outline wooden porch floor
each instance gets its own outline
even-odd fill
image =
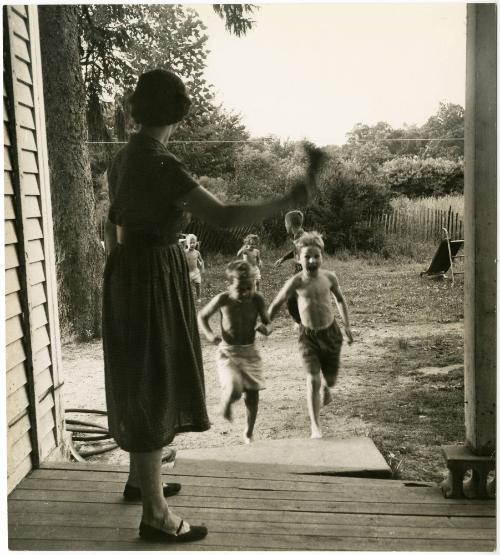
[[[275,469],[269,465],[189,461],[179,460],[167,480],[181,482],[183,487],[179,495],[168,499],[172,507],[192,523],[207,524],[210,533],[202,542],[180,545],[149,544],[138,539],[141,504],[124,502],[121,496],[127,473],[125,467],[70,463],[51,463],[33,472],[21,482],[8,499],[9,548],[16,550],[304,550],[395,551],[487,551],[495,549],[495,501],[445,500],[436,485],[388,480],[295,474]]]

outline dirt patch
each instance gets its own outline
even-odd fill
[[[321,410],[324,435],[339,438],[369,435],[400,478],[411,480],[440,481],[446,472],[440,445],[458,443],[464,440],[463,389],[463,283],[458,281],[453,288],[446,282],[429,282],[418,277],[422,264],[386,261],[382,263],[356,258],[341,260],[326,257],[325,266],[336,271],[349,307],[355,342],[350,346],[343,344],[342,367],[333,394],[334,402]],[[255,433],[258,439],[308,437],[309,431],[305,393],[305,376],[300,361],[295,330],[290,319],[282,311],[269,338],[258,338],[258,344],[265,362],[267,387],[262,393]],[[104,378],[101,341],[84,344],[66,343],[63,348],[64,398],[65,407],[105,409]],[[215,447],[241,444],[245,413],[243,401],[236,404],[233,423],[229,424],[218,414],[219,392],[214,363],[215,347],[202,342],[208,411],[212,426],[208,432],[183,434],[176,437],[173,446],[177,449]],[[283,252],[264,250],[262,292],[268,304],[291,273],[290,266],[273,267],[273,263]],[[226,287],[224,269],[229,259],[220,255],[207,258],[202,293],[203,304]],[[128,456],[119,449],[93,459],[126,464]],[[445,368],[451,365],[455,368],[445,373],[422,373],[419,369],[431,367]],[[431,246],[429,260],[435,249]]]
[[[384,388],[405,388],[417,382],[415,376],[403,374],[395,376],[395,380],[390,379],[384,371],[391,352],[400,349],[398,338],[427,339],[434,336],[430,325],[400,325],[392,324],[378,330],[364,328],[355,330],[357,339],[351,346],[344,344],[342,358],[343,367],[334,390],[334,403],[322,409],[323,435],[338,438],[373,436],[377,424],[372,417],[380,410],[377,399]],[[307,437],[309,432],[305,392],[305,376],[300,364],[295,331],[290,322],[275,330],[271,337],[258,339],[258,345],[266,365],[266,389],[262,392],[255,438],[263,439]],[[65,344],[63,350],[63,364],[65,380],[63,392],[66,408],[106,409],[102,349],[100,340],[85,344]],[[211,429],[203,433],[190,433],[177,436],[172,446],[179,450],[192,448],[215,447],[240,444],[245,415],[243,402],[235,404],[234,421],[231,425],[218,414],[219,391],[215,368],[215,347],[204,342],[203,350],[208,410],[212,424]],[[127,464],[128,454],[118,449],[89,460],[119,464]],[[453,335],[461,333],[461,324],[451,323],[442,325],[441,332]],[[358,401],[364,399],[361,407],[353,411],[349,399],[354,397]],[[95,422],[106,423],[101,417],[84,417]],[[420,479],[418,473],[410,472],[405,478]],[[398,449],[387,450],[386,456]],[[419,421],[428,416],[418,415]],[[403,444],[403,452],[408,450]]]

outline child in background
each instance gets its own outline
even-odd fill
[[[295,243],[305,232],[303,228],[304,216],[302,212],[298,210],[293,210],[285,214],[285,227],[287,234],[292,241],[293,248],[274,263],[275,267],[280,266],[285,260],[294,259],[294,274],[298,273],[302,271],[302,267],[300,263],[299,256]],[[297,324],[300,324],[300,317],[297,304],[297,296],[292,296],[287,299],[287,308],[289,313]]]
[[[200,246],[196,235],[192,234],[187,234],[184,240],[185,248],[185,253],[189,270],[189,275],[191,283],[194,287],[197,301],[199,304],[201,301],[201,274],[204,270],[204,262],[200,253],[197,249]]]
[[[244,395],[246,410],[246,428],[244,434],[244,443],[250,443],[253,439],[253,432],[258,410],[259,392],[265,385],[261,358],[255,346],[255,335],[257,331],[267,336],[271,333],[270,321],[262,294],[255,291],[255,279],[253,267],[246,261],[238,260],[227,265],[226,274],[230,281],[228,290],[217,295],[199,312],[198,319],[199,326],[208,340],[218,346],[217,361],[217,369],[222,392],[221,412],[224,418],[232,420],[232,404]],[[211,316],[220,311],[221,316],[221,335],[216,334],[211,328],[209,322]],[[257,321],[260,316],[261,324],[257,325]]]
[[[257,234],[249,234],[244,239],[243,245],[238,252],[236,256],[242,256],[245,261],[249,263],[253,270],[255,275],[255,285],[256,291],[259,291],[261,278],[260,267],[263,265],[260,257],[260,252],[257,247],[258,246],[259,238]]]
[[[295,244],[298,252],[302,270],[287,281],[269,307],[269,314],[272,321],[280,307],[288,299],[296,295],[298,300],[298,309],[301,321],[299,328],[299,348],[304,367],[307,373],[307,398],[308,410],[311,423],[311,438],[321,438],[322,434],[319,419],[322,392],[324,405],[332,401],[329,388],[335,384],[339,368],[341,347],[343,339],[341,331],[336,321],[331,298],[333,294],[344,322],[345,332],[350,345],[353,340],[347,306],[339,286],[335,273],[321,268],[324,250],[323,240],[317,232],[304,232]],[[322,373],[326,384],[321,387],[321,375]]]
[[[304,216],[300,210],[294,210],[286,213],[285,218],[285,227],[287,234],[293,242],[293,248],[287,253],[277,260],[274,265],[276,267],[280,266],[283,262],[290,259],[294,259],[295,266],[294,267],[294,273],[299,273],[302,269],[299,259],[299,256],[294,243],[305,232],[303,228]]]

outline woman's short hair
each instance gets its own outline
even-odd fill
[[[322,237],[319,233],[315,231],[306,232],[297,239],[294,243],[298,251],[299,250],[305,247],[312,246],[319,248],[323,253],[324,249],[324,242]]]
[[[191,103],[184,84],[178,76],[170,70],[156,69],[143,73],[139,78],[134,93],[130,96],[131,112],[132,116],[137,123],[152,127],[159,127],[181,121],[187,115]]]
[[[226,275],[228,279],[240,281],[240,280],[253,279],[255,278],[255,272],[252,266],[247,262],[243,260],[237,260],[229,263],[226,268]]]
[[[297,227],[302,226],[304,221],[304,216],[302,212],[298,210],[294,210],[286,213],[285,218],[285,222],[287,222],[291,225]]]

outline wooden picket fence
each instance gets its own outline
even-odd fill
[[[385,212],[374,213],[369,215],[368,220],[368,226],[373,227],[378,226],[386,234],[392,234],[398,236],[403,236],[421,241],[436,240],[442,238],[442,228],[447,228],[450,238],[457,239],[463,239],[463,233],[464,227],[462,215],[453,211],[451,207],[447,210],[441,210],[422,207],[415,210],[395,210],[389,213]]]

